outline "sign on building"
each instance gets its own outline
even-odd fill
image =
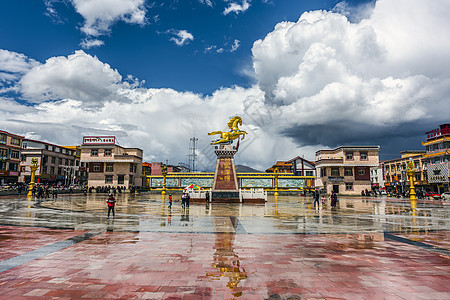
[[[110,144],[114,145],[115,143],[115,137],[113,136],[86,136],[84,137],[83,138],[83,145],[97,145],[102,144],[100,145]]]
[[[427,168],[428,182],[431,183],[448,183],[449,181],[449,167],[448,162],[444,164],[428,165]]]

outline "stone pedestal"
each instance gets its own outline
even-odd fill
[[[240,202],[239,195],[239,190],[236,173],[234,160],[234,156],[237,151],[233,145],[218,145],[215,151],[217,158],[213,185],[212,190],[211,202]]]

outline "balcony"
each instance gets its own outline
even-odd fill
[[[321,159],[316,161],[316,167],[334,166],[342,166],[343,164],[343,158],[337,158],[333,159]]]

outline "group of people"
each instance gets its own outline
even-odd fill
[[[96,187],[90,187],[88,190],[89,194],[90,192],[91,194],[94,189],[96,193],[111,193],[115,196],[118,191],[119,195],[122,191],[126,189],[124,186],[116,186],[118,187],[112,186],[98,186]]]
[[[44,186],[40,184],[33,186],[31,192],[32,190],[32,197],[34,197],[38,199],[49,198],[50,198],[50,193],[52,196],[52,198],[57,198],[58,190],[56,187],[47,185]]]
[[[313,193],[314,203],[314,207],[320,208],[320,204],[319,200],[320,198],[320,194],[319,190],[315,190]],[[331,195],[330,196],[331,207],[335,208],[337,204],[338,198],[337,199],[337,194],[333,191]],[[322,206],[325,204],[326,200],[325,195],[321,198]]]
[[[187,193],[183,193],[183,195],[181,197],[181,204],[182,208],[184,208],[189,207],[190,197],[191,196]],[[173,199],[171,194],[169,194],[169,204],[168,206],[170,210],[172,207]]]

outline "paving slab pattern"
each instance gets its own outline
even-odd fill
[[[55,201],[36,202],[14,197],[0,199],[0,266],[14,260],[16,264],[11,268],[0,270],[0,299],[210,299],[450,299],[450,278],[449,205],[438,201],[425,201],[412,204],[405,200],[354,198],[341,199],[337,209],[333,210],[328,206],[315,210],[309,198],[283,197],[272,199],[265,205],[193,205],[187,210],[183,210],[175,203],[173,210],[168,210],[164,199],[148,195],[134,196],[120,196],[116,219],[106,221],[103,197],[97,195],[92,197],[68,196]],[[41,251],[39,256],[31,256],[37,251]]]

